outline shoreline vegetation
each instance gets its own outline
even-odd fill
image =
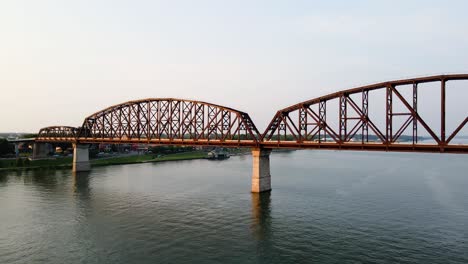
[[[178,161],[202,159],[210,159],[207,151],[188,151],[186,152],[170,153],[162,155],[154,154],[140,154],[100,158],[90,159],[91,167],[95,167],[132,164],[151,163]],[[23,156],[18,159],[0,159],[0,172],[5,171],[37,170],[46,169],[71,169],[73,158],[71,157],[62,157],[34,160],[30,160],[26,157]],[[241,148],[239,149],[232,149],[228,152],[230,156],[234,156],[250,154],[250,150]]]
[[[207,153],[200,151],[196,151],[192,152],[186,152],[170,154],[165,155],[160,157],[156,157],[150,154],[136,155],[121,157],[116,157],[100,159],[95,159],[90,161],[92,166],[98,167],[98,166],[121,165],[127,164],[144,163],[152,163],[168,161],[177,161],[199,159],[207,159]]]
[[[107,158],[91,159],[90,162],[92,167],[106,166],[119,165],[162,162],[177,161],[200,159],[208,159],[207,152],[201,151],[193,151],[189,152],[186,152],[163,155],[146,154],[125,156],[120,156]],[[30,160],[26,158],[18,159],[14,159],[0,160],[0,171],[45,169],[68,169],[72,168],[72,157],[62,157],[53,159]],[[242,152],[238,152],[230,154],[233,155],[245,154]]]
[[[197,150],[193,148],[186,147],[160,146],[156,146],[143,153],[126,153],[127,150],[123,151],[116,148],[106,152],[101,152],[96,148],[91,148],[89,154],[91,167],[133,164],[150,163],[204,159],[225,159],[221,157],[244,155],[250,155],[250,148],[214,149]],[[20,153],[19,158],[6,158],[0,159],[0,172],[5,171],[37,170],[46,169],[72,169],[73,158],[70,153],[71,151],[64,144],[63,149],[67,149],[68,152],[56,153],[52,157],[52,151],[49,158],[34,160],[30,160],[31,152],[26,152]],[[225,153],[219,158],[212,155],[213,151],[217,153]],[[275,150],[275,152],[289,152],[289,149],[283,149],[281,150]]]

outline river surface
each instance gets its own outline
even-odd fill
[[[93,168],[92,172],[74,175],[68,170],[46,171],[0,172],[0,263],[220,263],[468,263],[468,155],[315,151],[296,151],[288,153],[275,153],[271,154],[272,192],[260,195],[250,193],[251,156],[240,156],[221,161],[200,160],[115,166]]]

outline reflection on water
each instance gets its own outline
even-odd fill
[[[29,180],[36,186],[42,187],[48,189],[56,188],[58,184],[59,180],[57,178],[58,173],[59,175],[59,171],[53,170],[32,170],[29,177],[25,177],[25,180]]]
[[[89,197],[90,191],[90,172],[88,171],[86,172],[72,172],[73,189],[73,193],[81,195],[85,197]]]
[[[468,263],[468,198],[467,155],[442,155],[317,151],[296,151],[289,153],[273,153],[271,157],[273,192],[258,194],[250,193],[251,158],[247,156],[233,157],[221,162],[199,160],[152,164],[141,164],[93,168],[92,172],[74,173],[68,170],[47,170],[0,172],[0,263],[28,264],[33,263],[219,263],[442,263]]]
[[[8,172],[4,171],[0,171],[0,183],[6,183],[8,180]]]
[[[271,218],[270,214],[271,208],[270,209],[271,199],[271,192],[267,192],[263,193],[251,193],[252,203],[252,212],[253,224],[252,228],[254,236],[257,240],[263,240],[269,237],[270,231]]]
[[[252,207],[252,225],[251,229],[253,238],[256,243],[256,253],[259,257],[259,261],[267,263],[274,263],[273,259],[277,256],[273,245],[271,224],[271,192],[266,192],[264,193],[251,193]]]

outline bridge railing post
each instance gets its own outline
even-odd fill
[[[271,190],[271,185],[270,162],[270,156],[271,150],[267,149],[259,148],[253,148],[252,151],[253,166],[252,177],[252,187],[251,191],[254,193],[266,192]]]
[[[89,160],[89,145],[81,144],[74,143],[73,146],[74,150],[73,161],[73,171],[75,172],[90,171],[91,169],[90,163]]]

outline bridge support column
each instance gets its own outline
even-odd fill
[[[47,157],[49,150],[47,143],[34,143],[33,148],[32,159],[34,160],[39,159],[43,159],[47,158]]]
[[[252,192],[255,193],[266,192],[271,190],[271,185],[270,162],[270,156],[271,150],[264,149],[260,148],[255,148],[257,149],[252,149],[253,166],[252,179]]]
[[[14,145],[15,149],[15,157],[18,158],[19,158],[19,143],[15,143]]]
[[[74,143],[73,146],[74,150],[73,161],[73,171],[75,172],[90,171],[91,169],[90,163],[89,160],[89,145],[79,144]]]

